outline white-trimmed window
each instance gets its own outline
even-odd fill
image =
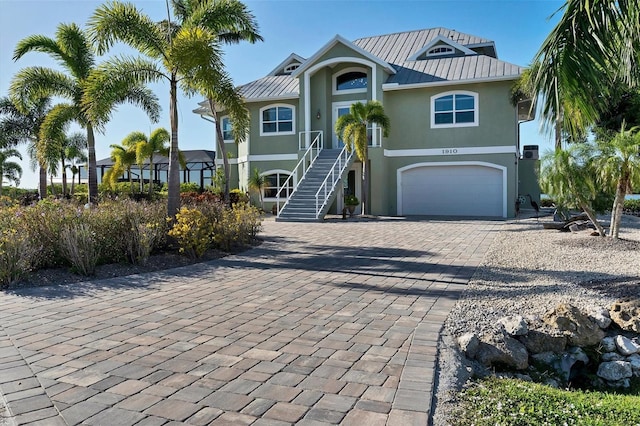
[[[333,75],[333,93],[336,94],[362,93],[367,91],[368,83],[368,76],[366,70],[362,68],[347,68]]]
[[[297,63],[292,63],[286,66],[283,71],[284,71],[284,74],[290,74],[294,72],[298,67],[299,69],[300,63],[295,62]]]
[[[450,55],[456,52],[454,50],[452,47],[446,46],[438,46],[431,49],[427,52],[426,56],[437,56]]]
[[[431,97],[431,128],[461,127],[465,127],[478,126],[478,94],[474,92],[462,91],[456,91],[438,94]]]
[[[283,170],[272,170],[264,173],[266,184],[263,190],[263,199],[268,200],[275,200],[279,190],[286,185],[286,189],[283,190],[280,195],[281,199],[288,199],[289,195],[293,192],[293,186],[294,184],[293,179],[289,180],[290,172]]]
[[[227,116],[221,118],[221,129],[223,137],[224,142],[233,142],[234,140],[232,129],[232,123],[229,117]]]
[[[270,105],[265,107],[260,110],[260,117],[261,123],[260,134],[264,136],[271,135],[290,135],[295,133],[294,118],[295,109],[292,105],[281,104],[277,105]]]

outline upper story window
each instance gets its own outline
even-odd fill
[[[440,94],[431,97],[431,128],[458,127],[478,126],[478,94],[474,92],[468,92],[459,91]]]
[[[229,117],[222,117],[221,122],[221,128],[224,142],[233,141],[234,139],[232,129],[232,125],[231,121]]]
[[[294,63],[287,65],[284,69],[284,74],[290,74],[294,72],[300,65],[299,63]]]
[[[271,105],[260,109],[261,119],[261,135],[283,135],[294,134],[294,107],[289,105]]]
[[[446,46],[439,46],[431,49],[427,52],[427,56],[436,56],[447,55],[455,53],[454,49],[452,47]]]
[[[333,82],[333,93],[337,94],[358,93],[367,91],[368,83],[368,77],[366,71],[360,68],[348,68],[334,75]]]

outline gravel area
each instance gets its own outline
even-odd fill
[[[542,229],[542,222],[552,218],[528,219],[508,223],[494,241],[483,262],[447,319],[439,348],[439,371],[435,395],[436,403],[434,425],[447,425],[447,417],[455,406],[454,395],[470,377],[470,368],[463,363],[456,348],[455,337],[469,330],[480,335],[492,328],[498,319],[508,315],[541,316],[561,302],[569,303],[587,310],[595,306],[608,307],[613,301],[627,297],[640,297],[640,218],[625,215],[619,241],[591,236],[589,231],[570,233]]]

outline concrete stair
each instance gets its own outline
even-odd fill
[[[326,204],[318,216],[316,218],[316,193],[331,170],[342,149],[323,149],[318,156],[313,164],[290,197],[288,202],[281,211],[277,221],[296,221],[300,222],[309,221],[321,221],[331,205],[336,195],[338,184],[328,196]],[[324,201],[320,199],[320,204]]]

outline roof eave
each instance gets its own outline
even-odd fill
[[[412,89],[427,87],[432,87],[457,85],[492,82],[509,81],[517,80],[520,75],[508,75],[510,76],[492,77],[458,80],[452,80],[433,82],[414,83],[410,84],[388,83],[383,84],[382,87],[383,91],[390,91]]]

